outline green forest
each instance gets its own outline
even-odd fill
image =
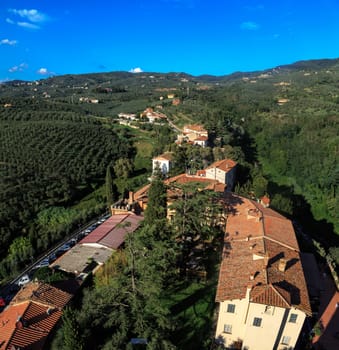
[[[103,209],[99,201],[96,207],[81,211],[71,210],[70,206],[99,186],[103,181],[107,166],[120,158],[133,157],[134,151],[128,140],[127,133],[105,127],[93,117],[88,117],[72,111],[51,111],[44,106],[20,99],[14,108],[7,108],[1,111],[0,130],[0,179],[0,253],[3,258],[0,265],[0,276],[5,277],[16,272],[33,258],[59,240],[78,222],[83,222],[95,213],[100,213]]]

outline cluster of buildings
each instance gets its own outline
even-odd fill
[[[189,125],[185,125],[183,129],[183,132],[177,136],[177,140],[176,143],[180,145],[181,143],[186,142],[193,145],[197,145],[202,147],[206,147],[208,144],[208,132],[202,125],[198,124],[193,124]]]
[[[75,245],[51,264],[50,268],[63,271],[73,275],[73,278],[51,284],[37,281],[33,281],[24,285],[0,314],[0,350],[39,350],[47,347],[51,333],[62,317],[64,307],[68,305],[83,283],[89,273],[94,273],[109,259],[113,252],[119,249],[124,243],[126,235],[136,230],[143,219],[142,216],[124,211],[120,213],[115,213],[89,233]]]
[[[125,121],[129,122],[132,121],[141,120],[146,120],[150,123],[156,123],[165,120],[167,120],[167,116],[164,114],[157,111],[154,111],[152,107],[151,109],[150,107],[145,110],[138,116],[136,114],[132,113],[119,113],[118,116],[119,120],[123,122]]]
[[[224,208],[226,219],[223,249],[216,296],[218,307],[218,316],[215,337],[216,341],[228,349],[286,350],[295,348],[303,330],[305,319],[312,316],[310,293],[312,283],[319,272],[314,260],[310,264],[300,250],[291,221],[269,208],[269,199],[265,197],[258,201],[245,198],[232,193],[235,179],[236,162],[229,159],[223,159],[212,164],[194,175],[182,174],[163,180],[168,185],[175,183],[182,184],[190,182],[200,183],[202,189],[207,189],[224,194]],[[135,193],[130,193],[129,204],[135,203],[144,211],[147,207],[149,184]],[[159,168],[165,175],[171,169],[171,154],[167,153],[153,159],[153,169]],[[168,186],[167,195],[169,205],[177,198],[172,186]],[[168,209],[168,220],[175,214]],[[319,289],[312,294],[318,299]],[[309,274],[306,280],[306,268]]]
[[[302,257],[291,221],[269,208],[269,202],[263,199],[262,203],[236,195],[231,192],[234,186],[237,164],[233,160],[223,159],[194,174],[182,174],[163,180],[168,185],[167,196],[169,206],[177,197],[173,184],[198,183],[202,189],[212,190],[223,195],[224,214],[226,218],[223,249],[216,295],[218,310],[215,338],[218,343],[229,349],[275,350],[294,349],[302,332],[305,319],[312,315],[308,284],[305,275],[305,264]],[[71,299],[73,294],[57,287],[39,282],[31,282],[20,291],[0,316],[0,350],[29,349],[41,349],[46,341],[48,335],[62,315],[62,309]],[[77,276],[83,276],[104,264],[114,251],[123,245],[126,235],[137,230],[143,218],[141,214],[147,207],[150,184],[135,192],[129,192],[129,198],[112,206],[112,216],[86,236],[52,264],[53,268],[69,272]],[[167,173],[171,167],[171,155],[165,154],[153,159],[153,169],[160,168],[163,173]],[[168,208],[168,220],[176,213]],[[189,134],[196,129],[189,127],[183,130]]]

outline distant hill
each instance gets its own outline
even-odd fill
[[[11,148],[15,147],[16,154],[12,156],[13,163],[27,148],[26,144],[53,152],[58,149],[59,156],[55,155],[56,165],[48,153],[43,153],[47,164],[40,164],[34,153],[25,151],[29,159],[16,165],[23,174],[26,169],[22,164],[30,164],[30,173],[24,176],[30,181],[34,178],[35,166],[40,167],[46,177],[57,166],[64,170],[63,158],[69,161],[73,172],[71,177],[60,171],[50,185],[48,202],[53,203],[67,203],[67,198],[73,198],[80,184],[88,191],[93,183],[103,181],[105,169],[110,159],[103,150],[103,146],[110,150],[111,135],[106,132],[116,121],[117,115],[122,112],[139,114],[147,107],[159,108],[176,124],[181,126],[188,122],[199,122],[207,127],[221,147],[229,146],[237,152],[231,153],[245,169],[261,165],[264,178],[276,187],[269,185],[266,189],[276,204],[288,209],[291,214],[301,213],[301,199],[309,205],[314,217],[332,224],[335,231],[339,233],[337,186],[339,179],[338,171],[339,69],[339,59],[323,59],[298,62],[255,72],[236,72],[223,76],[202,75],[198,76],[172,72],[167,73],[145,72],[141,73],[113,72],[57,76],[31,82],[16,80],[0,84],[0,126]],[[11,232],[20,232],[24,221],[34,216],[41,208],[40,203],[34,203],[34,210],[20,210],[21,224],[9,229],[9,219],[0,217],[0,242],[7,242]],[[25,181],[9,176],[0,184],[4,190],[0,197],[3,203],[24,203],[12,198],[19,181],[21,188],[26,188]],[[105,136],[105,144],[100,148],[101,158],[95,157],[96,167],[92,168],[91,157],[82,157],[83,148],[87,150],[87,154],[98,154],[100,146],[93,146],[92,153],[89,146],[95,141],[99,145],[102,132]],[[9,152],[3,144],[0,162],[5,172]],[[255,182],[254,175],[250,174],[247,178],[250,188]],[[282,199],[276,195],[282,187],[287,190]],[[121,141],[116,132],[112,132],[112,142]],[[171,94],[180,100],[179,105],[173,105]],[[9,208],[12,217],[16,217],[17,207]],[[62,196],[59,188],[60,178],[64,179]],[[74,137],[69,130],[77,130],[77,125],[81,126]],[[72,142],[76,144],[77,153],[71,156],[75,149]],[[45,193],[39,193],[44,200]],[[94,139],[90,143],[86,138]]]

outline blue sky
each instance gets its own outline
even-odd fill
[[[112,71],[184,72],[196,75],[204,74],[223,75],[238,71],[255,71],[306,59],[339,58],[339,0],[304,1],[292,0],[277,1],[270,0],[106,0],[89,1],[85,0],[0,0],[0,81],[17,79],[34,80],[54,75]]]

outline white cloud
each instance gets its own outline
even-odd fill
[[[17,24],[18,26],[30,29],[40,29],[40,26],[37,25],[32,23],[26,22],[17,22]]]
[[[10,12],[23,18],[31,22],[36,23],[40,23],[44,22],[48,20],[48,16],[41,12],[35,9],[9,9],[9,13]]]
[[[139,67],[135,67],[137,68],[133,68],[128,72],[133,73],[141,73],[144,71]]]
[[[44,67],[40,68],[37,72],[38,74],[43,75],[50,75],[54,74],[54,73],[50,71],[46,68],[42,68]]]
[[[251,21],[247,21],[249,22],[245,22],[241,23],[240,27],[243,29],[248,30],[256,30],[260,27],[259,24],[256,23]]]
[[[18,43],[17,42],[16,40],[15,40],[3,39],[0,41],[0,45],[6,45],[13,46]]]
[[[8,70],[10,73],[21,72],[27,68],[28,68],[28,65],[26,63],[22,63],[20,64],[12,67]]]
[[[17,21],[16,21],[10,18],[6,18],[6,22],[10,24],[17,25],[20,27],[31,29],[40,29],[40,25],[37,25],[43,23],[49,20],[49,17],[45,14],[35,9],[9,9],[8,12],[9,12],[15,16],[25,20]]]

